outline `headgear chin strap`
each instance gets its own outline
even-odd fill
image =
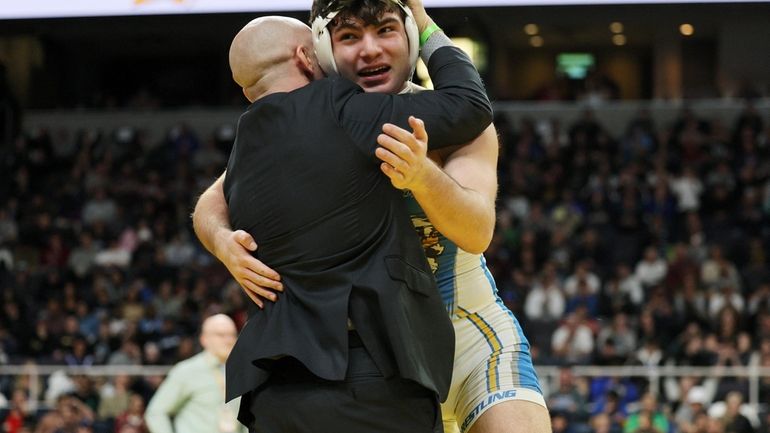
[[[312,22],[312,30],[315,53],[320,66],[327,75],[335,75],[339,74],[338,68],[334,59],[330,31],[328,27],[329,23],[337,16],[340,11],[334,11],[323,17],[319,16]],[[409,49],[409,60],[411,68],[410,77],[414,72],[419,54],[419,32],[412,11],[399,0],[393,0],[405,13],[404,23]]]

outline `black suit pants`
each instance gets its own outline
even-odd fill
[[[431,391],[411,381],[399,378],[384,378],[355,333],[351,333],[351,340],[348,368],[345,381],[330,381],[321,379],[313,375],[300,363],[293,359],[285,358],[277,362],[269,379],[262,386],[245,397],[253,422],[249,427],[251,432],[260,433],[443,433],[438,397]]]

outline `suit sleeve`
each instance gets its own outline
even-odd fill
[[[394,95],[374,93],[366,93],[353,83],[339,78],[334,85],[339,121],[354,141],[368,153],[372,154],[377,145],[376,140],[384,123],[392,123],[409,130],[408,117],[412,115],[422,119],[425,123],[429,138],[429,149],[465,144],[478,136],[492,121],[492,108],[479,74],[467,55],[461,49],[451,46],[447,46],[438,49],[430,58],[428,68],[436,91]]]

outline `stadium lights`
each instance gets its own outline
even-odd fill
[[[537,35],[539,32],[539,27],[535,24],[530,23],[524,26],[524,31],[527,35],[532,36]]]

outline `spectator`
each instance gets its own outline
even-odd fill
[[[712,246],[710,250],[710,257],[701,265],[701,280],[707,289],[718,289],[724,286],[733,286],[734,289],[740,290],[740,277],[734,264],[724,257],[722,248],[719,246]]]
[[[651,367],[660,365],[663,359],[663,353],[657,340],[653,339],[647,339],[643,341],[643,345],[636,352],[636,360],[640,365]]]
[[[623,430],[618,426],[612,423],[611,418],[607,414],[603,413],[599,413],[591,418],[590,425],[592,429],[592,433],[619,433]]]
[[[580,307],[585,308],[587,315],[593,318],[597,317],[599,312],[599,297],[597,292],[592,292],[588,282],[586,279],[579,279],[577,283],[576,293],[568,298],[565,312],[570,313],[576,311]]]
[[[34,416],[29,409],[28,401],[29,399],[28,393],[23,389],[14,389],[11,396],[10,407],[1,424],[3,430],[2,431],[6,433],[21,433],[25,425],[30,423]]]
[[[118,213],[118,207],[114,200],[108,197],[106,190],[102,186],[95,189],[91,199],[86,202],[82,210],[82,220],[87,225],[92,225],[96,223],[114,223]]]
[[[551,419],[552,429],[553,433],[577,433],[577,431],[571,423],[567,414],[559,412],[555,412],[551,411]]]
[[[578,287],[581,280],[586,282],[588,293],[593,294],[598,293],[601,286],[601,281],[598,276],[590,271],[590,261],[582,261],[575,265],[575,272],[566,279],[564,285],[565,293],[568,297],[575,296],[578,292]]]
[[[659,255],[657,251],[654,247],[647,247],[644,252],[644,259],[638,263],[635,270],[635,276],[644,288],[649,288],[662,282],[666,275],[667,271],[667,263]]]
[[[601,348],[608,344],[613,348],[612,352],[616,358],[617,362],[622,364],[633,352],[637,347],[636,335],[629,322],[628,316],[624,312],[619,312],[614,315],[611,325],[604,327],[599,333],[597,337],[597,346]]]
[[[640,407],[639,411],[629,416],[624,426],[624,433],[640,432],[649,433],[655,432],[660,433],[665,433],[669,431],[669,422],[665,414],[659,408],[656,396],[652,392],[647,392],[642,395],[640,402]]]
[[[708,302],[706,294],[699,288],[696,275],[694,274],[687,274],[684,278],[682,288],[675,293],[673,301],[675,311],[677,315],[683,322],[688,323],[695,322],[704,324],[708,322]]]
[[[81,337],[77,337],[74,341],[71,350],[65,353],[64,358],[67,365],[72,366],[90,366],[94,364],[95,360],[93,355],[88,352],[88,348],[86,340]]]
[[[622,432],[627,416],[624,406],[621,402],[621,398],[618,392],[612,389],[596,398],[595,405],[593,412],[594,416],[601,414],[603,414],[609,417],[611,425],[611,430],[614,432]],[[598,382],[602,382],[601,378]],[[627,394],[634,394],[631,392]]]
[[[757,315],[761,311],[770,311],[770,283],[763,283],[751,295],[748,304],[747,312],[753,317]]]
[[[91,273],[90,272],[95,263],[95,258],[100,249],[94,244],[92,235],[87,231],[85,231],[80,234],[78,247],[73,250],[69,256],[68,262],[68,266],[78,278],[84,278]]]
[[[691,256],[688,248],[686,244],[679,242],[674,247],[673,253],[668,266],[665,279],[665,287],[671,291],[679,291],[685,283],[685,279],[693,275],[698,275],[699,269],[697,262]]]
[[[57,399],[56,408],[42,417],[38,423],[34,433],[51,433],[68,432],[72,431],[78,433],[91,432],[88,428],[94,420],[94,415],[92,410],[82,402],[73,396],[63,395]]]
[[[677,199],[677,209],[682,213],[697,211],[699,210],[701,203],[700,197],[704,188],[695,171],[691,166],[685,166],[682,171],[681,175],[673,179],[670,186],[673,193]]]
[[[107,420],[113,422],[118,416],[127,411],[131,394],[129,390],[130,378],[125,375],[119,375],[114,377],[112,381],[103,385],[100,391],[100,396],[98,410],[98,417],[103,420]]]
[[[741,294],[737,292],[734,286],[726,284],[721,287],[720,291],[712,295],[709,301],[709,316],[714,319],[718,318],[725,309],[732,309],[736,311],[735,315],[744,311],[745,306],[745,302]]]
[[[527,297],[525,303],[524,310],[527,317],[530,321],[537,322],[554,323],[563,317],[565,306],[565,299],[563,294],[563,290],[557,276],[556,267],[553,263],[547,263],[544,268],[541,277],[534,285]]]
[[[631,273],[630,267],[624,264],[619,264],[616,271],[620,291],[624,294],[637,311],[641,306],[645,299],[643,287],[641,282],[636,274]]]
[[[706,389],[702,386],[692,386],[689,390],[688,390],[674,416],[674,421],[680,431],[687,432],[695,430],[697,421],[696,419],[699,414],[705,411],[709,403],[709,398]]]
[[[588,414],[588,398],[586,390],[579,385],[569,367],[562,367],[559,371],[559,388],[549,396],[547,405],[550,411],[557,413],[569,413],[572,418],[580,420],[585,419]]]
[[[727,394],[724,402],[718,402],[713,404],[709,409],[709,415],[713,418],[718,419],[724,428],[725,432],[746,433],[754,433],[755,429],[747,415],[758,421],[757,415],[750,406],[743,404],[743,396],[738,392],[733,391]]]
[[[136,394],[130,394],[129,399],[128,408],[115,419],[115,432],[126,431],[128,426],[132,427],[137,433],[146,433],[147,431],[144,420],[145,404],[141,396]]]
[[[590,327],[586,325],[584,309],[580,309],[568,315],[554,333],[552,339],[552,350],[554,354],[568,363],[590,364],[591,358],[591,354],[594,348],[594,340],[592,331]]]
[[[138,344],[129,338],[124,338],[122,343],[119,349],[111,354],[107,362],[108,365],[141,365],[141,351],[139,348]]]

